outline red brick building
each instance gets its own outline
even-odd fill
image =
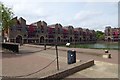
[[[111,28],[111,26],[107,26],[105,29],[105,40],[108,41],[119,41],[120,39],[120,28]]]
[[[33,23],[29,25],[26,25],[26,20],[21,17],[22,18],[17,19],[17,17],[13,18],[12,20],[15,22],[13,27],[12,25],[9,29],[9,34],[6,36],[8,37],[10,42],[19,43],[30,43],[41,44],[45,43],[49,44],[49,43],[53,44],[55,43],[60,44],[64,44],[68,42],[73,43],[78,43],[95,42],[96,40],[95,31],[93,30],[78,28],[74,28],[74,27],[70,25],[71,26],[62,26],[61,24],[57,23],[58,24],[46,25],[48,24],[44,21],[40,21]]]

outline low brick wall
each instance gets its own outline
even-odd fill
[[[11,43],[8,42],[4,43],[0,43],[2,44],[2,48],[7,49],[7,50],[19,53],[19,44],[17,43]]]
[[[45,78],[43,79],[54,78],[61,79],[73,74],[79,71],[87,68],[94,65],[94,60],[89,60],[89,61],[81,63],[80,62],[73,64],[71,64],[68,68],[61,71],[59,71],[53,74],[48,75],[43,77],[42,79]]]

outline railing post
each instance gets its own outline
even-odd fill
[[[59,70],[59,63],[58,58],[58,54],[57,43],[55,46],[56,50],[56,54],[57,62],[57,70]]]

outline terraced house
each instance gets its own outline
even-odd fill
[[[62,26],[62,25],[58,23],[50,25],[46,25],[48,24],[44,21],[40,21],[33,23],[29,25],[26,25],[26,20],[21,17],[18,20],[17,17],[13,18],[12,20],[15,22],[14,25],[9,28],[9,34],[7,34],[7,36],[3,37],[6,39],[7,37],[9,42],[20,43],[24,44],[25,43],[30,43],[41,44],[45,43],[47,44],[51,43],[53,44],[55,43],[60,44],[64,44],[68,42],[73,43],[78,43],[95,42],[96,40],[95,31],[93,30],[79,28],[75,28],[72,26],[71,25],[67,26]]]
[[[107,26],[105,29],[105,40],[108,41],[119,41],[120,39],[120,28],[111,28],[111,26]]]

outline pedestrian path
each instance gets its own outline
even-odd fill
[[[87,58],[90,59],[92,58],[93,59],[101,61],[105,61],[106,62],[118,64],[118,51],[116,50],[109,50],[109,54],[111,54],[112,58],[108,59],[109,58],[105,58],[102,56],[107,54],[108,56],[108,53],[105,53],[104,50],[94,49],[88,49],[80,48],[76,48],[62,47],[58,46],[59,55],[62,56],[67,57],[67,51],[70,50],[75,50],[77,54],[77,58],[80,59],[82,58],[83,60],[87,60]],[[53,53],[55,53],[55,46],[47,46],[46,49],[47,47],[47,52],[44,53],[47,53],[55,55],[57,55]],[[38,49],[39,52],[39,49],[44,49],[44,45],[35,45],[25,44],[24,46],[28,47],[28,46],[33,48],[34,50],[34,48]],[[52,53],[49,53],[50,52]]]
[[[20,46],[20,55],[13,54],[9,54],[9,53],[3,55],[3,66],[2,71],[3,69],[3,75],[7,75],[11,76],[14,75],[18,75],[27,74],[38,70],[41,69],[51,62],[52,60],[56,58],[56,54],[55,47],[53,46],[47,46],[47,48],[48,49],[44,50],[44,46],[34,45],[22,45],[24,46]],[[92,67],[85,70],[79,72],[68,77],[76,78],[83,77],[94,77],[94,75],[96,75],[95,77],[103,77],[105,78],[110,76],[112,77],[116,77],[117,75],[117,64],[110,64],[114,62],[116,62],[117,58],[117,53],[112,54],[113,57],[110,59],[105,59],[101,57],[95,55],[91,55],[84,51],[85,49],[74,49],[77,51],[81,51],[83,50],[84,52],[85,53],[80,52],[76,52],[77,61],[77,62],[81,60],[84,61],[86,61],[90,59],[94,59],[96,65]],[[58,47],[59,64],[61,69],[68,66],[67,61],[67,50],[71,50],[75,48],[73,48],[62,47]],[[41,77],[44,75],[48,74],[57,70],[56,67],[56,60],[54,63],[44,70],[42,72],[34,74],[34,75],[29,76],[29,78],[38,77],[40,78]],[[96,55],[97,53],[100,54],[99,51],[99,50],[96,50]],[[88,51],[90,50],[91,52],[94,51],[89,49]],[[113,52],[117,52],[115,51],[112,51],[109,53]],[[112,62],[110,63],[107,62]]]
[[[95,65],[91,67],[84,70],[78,72],[74,74],[67,77],[68,78],[82,78],[82,76],[86,77],[87,78],[118,78],[118,65],[117,64],[113,64],[99,61],[95,61]]]

